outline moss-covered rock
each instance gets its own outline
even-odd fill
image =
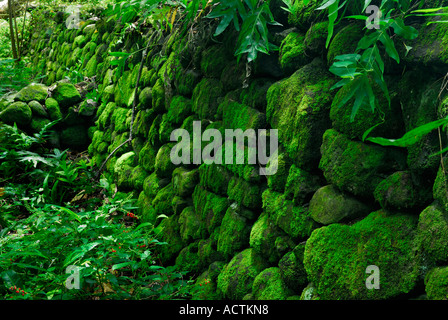
[[[51,121],[47,118],[36,116],[37,117],[33,117],[30,124],[30,128],[35,132],[40,132],[43,128],[49,124],[50,124]]]
[[[194,207],[190,206],[184,208],[179,216],[178,222],[180,226],[180,236],[186,243],[204,238],[206,235],[206,231],[204,227],[204,223],[201,216],[195,212]]]
[[[326,52],[325,47],[328,34],[328,27],[329,21],[323,21],[321,22],[317,22],[310,26],[305,35],[304,43],[306,52],[308,54],[319,56]]]
[[[150,172],[154,171],[156,158],[157,156],[158,149],[154,147],[148,142],[146,142],[140,152],[138,162],[146,171]]]
[[[280,47],[280,51],[279,58],[280,64],[286,75],[289,75],[293,73],[301,67],[305,65],[311,61],[311,57],[305,54],[305,35],[300,33],[294,32],[290,32],[285,38],[282,42]]]
[[[15,100],[17,101],[28,102],[34,100],[39,101],[37,102],[43,103],[47,97],[48,95],[48,89],[45,85],[36,83],[33,83],[21,89],[15,96]]]
[[[338,190],[333,185],[329,185],[323,187],[316,191],[311,200],[309,206],[311,217],[317,222],[324,225],[351,220],[364,216],[371,212],[371,208],[367,205],[355,198]]]
[[[199,258],[198,251],[198,241],[197,241],[190,244],[186,247],[181,250],[176,258],[175,263],[180,270],[187,271],[192,275],[198,275],[203,272],[206,266]]]
[[[434,77],[428,78],[432,75],[426,71],[410,70],[403,75],[400,79],[398,92],[400,96],[404,125],[406,132],[425,124],[438,119],[438,109],[440,101],[439,99],[443,99],[444,95],[440,90],[440,86]],[[426,186],[431,184],[437,172],[441,160],[437,157],[431,157],[430,155],[440,151],[440,145],[439,136],[436,129],[424,136],[418,141],[407,148],[408,154],[407,162],[410,170],[426,179],[420,183]],[[446,137],[442,136],[442,144],[446,144]]]
[[[242,205],[250,209],[254,209],[261,208],[262,204],[261,195],[264,189],[262,185],[256,184],[252,184],[242,179],[236,177],[232,177],[229,182],[227,192],[229,199],[234,201],[240,205]]]
[[[247,247],[249,240],[251,225],[246,217],[242,216],[236,206],[230,206],[227,210],[221,222],[217,244],[217,250],[226,260],[232,257],[236,253]]]
[[[214,164],[202,164],[199,168],[199,172],[200,182],[201,186],[214,193],[223,196],[227,195],[228,186],[231,176],[230,172],[222,166],[212,163]]]
[[[130,175],[131,175],[135,165],[135,153],[132,151],[124,154],[119,157],[114,165],[114,174],[115,174],[118,187],[126,189],[132,187],[129,180]]]
[[[195,88],[192,95],[192,110],[202,119],[217,120],[216,116],[219,104],[218,100],[223,94],[223,90],[222,85],[220,81],[215,79],[204,78]]]
[[[141,191],[143,190],[143,185],[144,181],[148,175],[148,173],[141,166],[137,166],[132,170],[131,175],[131,176],[127,178],[130,179],[130,182],[134,189],[134,190]]]
[[[321,149],[322,151],[322,157],[319,166],[322,170],[327,181],[344,191],[349,192],[357,196],[372,198],[373,193],[378,184],[392,173],[400,170],[405,167],[405,156],[400,152],[395,150],[391,150],[375,145],[369,145],[359,142],[349,140],[345,135],[341,134],[331,128],[325,132]]]
[[[287,234],[294,239],[299,240],[303,240],[309,237],[313,230],[319,226],[310,216],[308,208],[301,206],[294,206],[292,201],[285,199],[285,195],[280,193],[267,189],[262,193],[263,208],[266,213],[268,213],[272,221],[277,225]]]
[[[221,291],[225,298],[235,300],[242,299],[246,294],[251,292],[254,279],[259,273],[267,267],[265,262],[253,249],[249,248],[239,253],[226,265],[218,276],[217,287]]]
[[[210,47],[202,51],[201,66],[201,70],[203,74],[207,77],[212,78],[220,78],[222,72],[224,68],[228,63],[228,59],[225,48],[220,44],[210,46]]]
[[[32,112],[30,108],[26,103],[21,101],[17,101],[8,105],[0,114],[0,120],[8,124],[12,124],[16,123],[19,126],[24,126],[28,125],[31,121],[32,117]]]
[[[414,249],[414,241],[416,222],[416,217],[400,214],[392,214],[382,210],[372,213],[367,217],[351,226],[335,224],[316,229],[306,243],[304,259],[304,264],[310,280],[315,286],[321,299],[385,299],[408,293],[415,287],[420,273],[421,257]],[[380,271],[380,290],[367,290],[366,281],[368,277],[365,269],[370,265],[376,265]]]
[[[175,144],[164,144],[158,151],[155,160],[155,164],[154,166],[156,174],[160,177],[169,177],[173,174],[172,173],[176,167],[171,160],[170,154],[171,150],[174,145]]]
[[[295,293],[300,293],[303,289],[308,283],[307,275],[305,268],[303,264],[303,259],[305,248],[305,243],[300,243],[302,244],[297,245],[293,250],[285,254],[280,260],[278,264],[280,270],[281,276],[285,284]]]
[[[420,208],[424,207],[432,201],[432,195],[431,190],[425,190],[421,185],[417,185],[409,171],[400,171],[394,173],[381,182],[375,189],[374,194],[375,198],[380,204],[384,208],[403,210],[405,209]]]
[[[404,126],[401,111],[401,107],[393,87],[389,85],[389,93],[391,100],[391,105],[387,100],[384,94],[378,86],[372,83],[373,90],[376,100],[375,110],[372,112],[370,105],[364,104],[359,108],[354,119],[352,121],[352,111],[355,98],[353,97],[345,103],[341,105],[341,101],[345,98],[356,83],[352,82],[341,88],[336,94],[330,109],[330,118],[332,122],[332,128],[347,135],[351,139],[358,140],[362,140],[364,133],[369,129],[376,126],[370,133],[369,136],[380,137],[395,139],[404,135],[403,128]]]
[[[52,97],[56,100],[61,108],[67,108],[81,101],[81,96],[79,92],[74,85],[70,83],[61,82],[56,85],[56,86],[52,93]]]
[[[448,257],[448,215],[444,209],[437,203],[434,203],[423,210],[419,216],[419,220],[417,230],[416,245],[426,258],[425,261],[429,266],[446,261]]]
[[[210,264],[207,270],[202,273],[196,280],[196,286],[200,288],[198,291],[193,293],[193,300],[218,300],[222,298],[220,294],[218,293],[217,288],[217,278],[222,269],[225,265],[223,262],[217,261]]]
[[[238,129],[245,131],[249,129],[255,130],[256,135],[258,129],[262,129],[266,127],[266,120],[265,115],[257,110],[239,103],[231,101],[224,101],[220,106],[220,110],[222,107],[222,120],[224,128],[237,130]]]
[[[163,218],[160,222],[159,226],[164,229],[160,234],[160,241],[166,242],[168,245],[158,246],[154,249],[155,253],[162,263],[167,264],[174,264],[174,260],[181,250],[185,247],[185,243],[182,239],[180,235],[180,227],[178,221],[179,216],[175,215],[167,218]]]
[[[28,105],[30,108],[32,112],[32,115],[35,116],[47,118],[49,117],[48,113],[44,106],[42,104],[35,100],[28,102]]]
[[[306,6],[303,0],[299,0],[294,4],[297,9],[296,14],[289,13],[288,20],[289,24],[293,25],[303,32],[306,32],[310,26],[314,23],[324,20],[326,20],[327,17],[324,10],[315,10],[320,6],[321,1],[317,0],[311,0]]]
[[[173,171],[172,175],[172,179],[174,191],[178,196],[185,197],[191,196],[197,183],[199,182],[199,173],[198,169],[189,170],[182,167],[178,167]]]
[[[333,81],[326,68],[319,59],[312,62],[297,71],[290,77],[274,84],[270,88],[267,94],[268,105],[266,113],[267,119],[272,128],[278,129],[279,141],[284,145],[289,156],[294,163],[301,167],[315,167],[320,157],[319,147],[322,141],[322,133],[331,126],[328,115],[330,106],[333,98],[330,91]]]
[[[335,34],[329,46],[327,56],[327,62],[330,67],[333,63],[335,57],[341,55],[346,54],[353,53],[357,47],[359,40],[363,37],[364,33],[364,27],[366,26],[359,23],[353,23],[346,26]]]
[[[285,198],[289,200],[293,200],[294,204],[299,206],[309,202],[314,192],[318,190],[323,184],[323,180],[319,175],[311,173],[304,169],[298,167],[293,164],[290,168],[287,177],[286,183],[284,187]]]
[[[251,248],[263,257],[268,264],[272,265],[276,264],[283,255],[294,247],[294,245],[286,235],[272,220],[267,213],[262,213],[258,219],[253,225],[251,229],[249,243]]]
[[[229,203],[227,198],[219,196],[213,193],[206,190],[199,185],[197,185],[192,195],[195,211],[201,215],[201,219],[205,222],[208,232],[211,233],[216,227],[220,225],[223,218],[229,206]]]
[[[281,270],[277,267],[271,267],[265,269],[259,274],[255,277],[252,287],[252,292],[255,299],[260,300],[284,300],[291,294],[291,290],[287,287],[281,275]]]
[[[425,289],[427,296],[428,300],[448,300],[448,267],[438,267],[433,269],[426,275],[425,280]]]
[[[266,167],[275,166],[277,170],[275,174],[267,176],[267,184],[270,189],[274,191],[281,192],[281,193],[285,192],[285,186],[287,182],[288,176],[289,171],[292,163],[288,156],[285,152],[279,152],[277,157],[272,157],[268,163]]]

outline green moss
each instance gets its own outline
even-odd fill
[[[287,200],[283,194],[267,189],[262,193],[263,208],[273,222],[280,227],[283,231],[294,239],[302,240],[308,238],[314,229],[318,226],[310,216],[310,212],[306,207],[298,206],[294,206],[293,201]]]
[[[179,217],[180,233],[181,238],[187,243],[192,241],[201,239],[206,236],[206,231],[204,227],[204,223],[200,215],[196,212],[192,206],[184,208]]]
[[[293,163],[301,167],[315,167],[320,157],[320,152],[319,148],[322,141],[322,135],[326,129],[330,127],[330,123],[328,115],[330,106],[333,99],[330,89],[333,83],[326,68],[319,60],[316,60],[295,72],[291,77],[278,82],[271,86],[267,94],[267,100],[268,102],[266,114],[268,122],[274,130],[278,128],[279,142],[284,145],[287,152]]]
[[[235,177],[233,177],[229,180],[227,192],[229,199],[233,201],[250,209],[257,209],[261,208],[262,204],[261,195],[264,189],[262,185],[256,184],[252,184],[242,179]]]
[[[16,94],[15,99],[16,100],[24,102],[28,102],[34,100],[39,101],[37,102],[43,103],[47,97],[48,96],[47,87],[41,84],[33,83],[23,88]]]
[[[134,189],[140,191],[144,190],[143,189],[143,185],[144,181],[148,175],[148,173],[140,166],[136,166],[133,170],[130,177],[128,178],[131,180],[130,182]]]
[[[210,47],[202,51],[201,68],[202,73],[207,77],[212,78],[220,78],[224,67],[228,64],[228,60],[226,54],[225,48],[221,44],[217,44]]]
[[[280,260],[278,264],[280,270],[281,276],[285,284],[295,293],[300,293],[303,289],[308,283],[308,280],[305,268],[303,264],[303,259],[305,248],[305,243],[300,243],[302,244],[297,245],[293,250],[285,254]]]
[[[71,48],[72,50],[77,47],[83,48],[86,44],[88,40],[85,35],[79,35],[75,37]]]
[[[448,300],[448,267],[438,267],[433,269],[426,275],[425,280],[425,289],[427,296],[429,300]]]
[[[88,61],[85,68],[85,76],[90,77],[92,77],[97,74],[96,73],[97,68],[98,64],[98,60],[96,55],[93,55]]]
[[[293,200],[294,204],[299,206],[308,203],[314,193],[316,191],[322,186],[323,182],[320,176],[311,173],[306,170],[299,168],[293,164],[290,168],[287,177],[286,183],[284,187],[285,198],[289,200]]]
[[[114,94],[115,94],[115,102],[118,107],[131,107],[134,99],[135,91],[134,89],[135,83],[132,82],[132,76],[130,70],[124,72],[122,76],[118,79]]]
[[[330,112],[330,118],[332,122],[332,127],[340,132],[345,134],[351,139],[362,140],[363,134],[369,129],[376,125],[379,125],[369,135],[374,137],[397,138],[404,134],[403,129],[404,125],[401,113],[401,108],[397,100],[393,99],[396,95],[391,86],[389,86],[390,94],[392,98],[392,104],[390,105],[380,88],[376,85],[372,83],[372,87],[376,98],[375,112],[372,112],[370,105],[366,104],[362,105],[353,121],[351,120],[352,110],[355,98],[351,98],[347,103],[340,105],[341,102],[346,96],[352,88],[355,82],[351,83],[343,87],[337,92],[332,104]]]
[[[359,142],[349,140],[345,135],[341,134],[331,129],[326,131],[323,137],[322,152],[322,157],[319,166],[328,182],[340,189],[358,196],[371,197],[378,184],[396,169],[404,168],[405,164],[404,155],[398,151],[394,150],[390,150],[376,145],[369,145]]]
[[[176,257],[185,245],[185,244],[180,236],[179,229],[178,216],[170,216],[170,217],[162,219],[159,226],[164,229],[160,234],[160,241],[166,242],[168,244],[161,246],[157,246],[154,251],[157,256],[162,264],[172,263],[171,261],[176,258]]]
[[[304,41],[305,48],[307,53],[311,53],[315,55],[320,55],[325,51],[325,47],[328,34],[328,21],[321,21],[323,22],[318,22],[312,25],[311,26],[306,33]]]
[[[216,227],[220,225],[223,218],[229,206],[229,203],[227,198],[219,196],[213,193],[206,190],[199,185],[197,185],[192,195],[194,208],[197,213],[200,214],[201,218],[205,222],[207,230],[210,234]]]
[[[198,169],[189,170],[182,167],[177,167],[173,172],[172,177],[173,187],[175,192],[177,196],[186,197],[191,196],[197,183],[199,182],[199,173]]]
[[[218,98],[222,96],[223,92],[222,84],[219,80],[213,79],[204,78],[195,88],[193,91],[192,102],[192,109],[201,119],[218,120],[216,116],[217,111],[219,103]]]
[[[279,61],[282,68],[286,75],[290,75],[301,67],[310,62],[310,57],[305,54],[305,36],[302,34],[294,32],[290,32],[285,38],[282,42],[280,46],[280,52]]]
[[[124,108],[118,107],[120,108],[115,108],[111,117],[111,122],[114,126],[114,131],[118,132],[116,133],[121,133],[125,132],[129,130],[128,126],[126,124],[126,120],[131,116],[132,110]]]
[[[381,207],[385,208],[406,209],[410,209],[416,207],[423,207],[428,201],[432,201],[431,194],[422,188],[423,186],[416,186],[411,173],[407,171],[400,171],[394,173],[381,182],[376,188],[374,192],[375,199],[380,203]],[[427,197],[423,196],[427,193]]]
[[[420,271],[421,256],[414,249],[414,241],[416,218],[412,216],[399,214],[391,214],[385,211],[377,211],[351,226],[335,224],[316,229],[306,243],[304,259],[304,264],[310,280],[315,286],[321,299],[386,299],[410,292],[416,285]],[[365,282],[368,276],[365,269],[370,265],[376,265],[380,271],[380,290],[368,290]]]
[[[118,187],[125,189],[131,188],[132,186],[129,180],[129,176],[131,175],[135,165],[135,153],[131,151],[126,153],[122,155],[117,159],[113,169],[116,179]]]
[[[173,214],[174,212],[171,202],[172,198],[175,196],[172,183],[169,183],[169,184],[162,188],[157,192],[157,194],[152,202],[152,205],[155,211],[154,213],[156,216],[163,215],[169,216]]]
[[[316,10],[320,5],[321,2],[318,0],[312,0],[306,5],[303,4],[304,0],[299,0],[294,4],[297,9],[297,13],[294,15],[289,13],[288,19],[288,23],[298,28],[302,31],[306,31],[311,25],[314,22],[325,20],[327,16],[324,10]]]
[[[35,132],[39,132],[47,125],[51,122],[48,118],[45,118],[37,116],[38,117],[33,117],[30,124],[30,128]]]
[[[172,173],[176,167],[172,162],[170,156],[171,150],[174,145],[175,144],[164,144],[158,151],[155,160],[155,170],[156,174],[160,177],[171,177]]]
[[[237,252],[238,252],[246,247],[249,241],[251,226],[248,221],[245,217],[239,214],[238,209],[234,206],[230,206],[227,210],[222,220],[218,238],[217,246],[217,250],[226,260],[230,258]]]
[[[310,201],[309,208],[311,217],[318,223],[325,225],[351,220],[364,216],[371,212],[371,208],[355,198],[338,190],[332,185],[328,185],[317,190]]]
[[[363,25],[357,23],[353,23],[346,26],[341,30],[335,34],[329,46],[327,56],[327,62],[330,67],[333,63],[335,57],[340,55],[354,53],[359,41],[364,35],[364,31]]]
[[[32,112],[29,106],[24,102],[18,101],[8,105],[0,114],[0,120],[6,123],[11,125],[15,123],[19,126],[26,126],[31,122],[32,118]]]
[[[263,259],[252,249],[247,249],[236,255],[225,267],[219,275],[217,283],[218,290],[222,293],[225,298],[237,300],[243,298],[248,293],[252,292],[252,285],[255,278],[261,271],[267,267],[267,266]]]
[[[227,196],[228,185],[230,180],[231,176],[230,172],[221,165],[213,164],[202,164],[199,168],[199,172],[200,182],[201,186],[212,192],[223,196]]]
[[[290,243],[290,247],[276,246],[277,239],[285,238],[286,234],[280,229],[276,225],[270,218],[267,213],[262,213],[258,219],[251,228],[250,235],[249,243],[251,248],[263,257],[264,260],[270,264],[276,264],[283,255],[288,251],[292,249],[293,245],[294,244]]]
[[[258,129],[266,128],[266,120],[265,115],[257,110],[239,103],[232,101],[224,101],[220,106],[223,115],[222,118],[223,126],[227,129],[233,129],[235,130],[240,129],[244,131],[251,129],[255,130],[256,135]]]
[[[81,95],[73,84],[69,83],[60,82],[53,91],[52,93],[52,97],[58,102],[60,107],[63,108],[67,108],[81,101]]]
[[[283,193],[285,190],[285,186],[288,178],[289,170],[291,166],[291,161],[286,153],[282,152],[279,152],[278,156],[270,160],[266,167],[274,165],[278,168],[276,174],[272,175],[268,175],[267,178],[268,187],[273,190],[279,192]]]
[[[423,252],[426,258],[425,260],[428,265],[432,265],[435,263],[445,262],[448,257],[448,214],[436,202],[426,208],[420,213],[417,231],[416,245],[422,253]]]
[[[143,191],[145,195],[146,196],[151,199],[153,199],[162,188],[169,184],[170,181],[167,179],[161,179],[157,177],[156,173],[153,173],[148,176],[145,179],[143,183]]]
[[[112,116],[116,108],[116,104],[114,102],[110,102],[106,104],[104,110],[98,109],[97,113],[98,119],[98,128],[102,130],[106,129],[111,123]]]
[[[181,250],[175,261],[176,266],[181,270],[190,272],[191,275],[198,274],[202,272],[205,266],[200,260],[198,254],[198,241],[190,244],[186,247]]]
[[[271,267],[264,270],[259,274],[255,278],[253,283],[252,290],[255,300],[285,300],[291,293],[290,289],[286,285],[282,278],[280,269],[277,267]]]

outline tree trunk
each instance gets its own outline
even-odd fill
[[[13,23],[13,0],[8,0],[8,10],[9,18],[10,34],[12,50],[13,57],[14,59],[18,59],[19,58],[18,56],[16,44],[16,40]]]

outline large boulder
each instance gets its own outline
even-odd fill
[[[32,112],[29,106],[24,102],[18,101],[11,104],[4,109],[0,114],[0,120],[8,124],[12,124],[16,123],[19,126],[24,126],[28,125],[31,121],[32,116]]]
[[[306,167],[310,168],[315,167],[320,157],[319,147],[322,141],[322,136],[326,129],[330,128],[329,110],[333,99],[333,94],[330,89],[334,83],[333,78],[329,75],[327,67],[323,64],[321,60],[316,59],[311,63],[303,67],[297,71],[290,77],[280,81],[271,86],[267,94],[267,98],[268,102],[266,114],[268,122],[273,129],[278,129],[279,141],[285,148],[289,156],[294,163],[300,167]]]
[[[304,259],[304,263],[310,281],[314,284],[321,299],[332,299],[336,300],[353,299],[386,299],[409,293],[416,285],[419,279],[421,263],[421,255],[414,249],[414,242],[417,217],[410,215],[394,214],[381,210],[372,213],[362,220],[350,226],[341,224],[334,224],[320,228],[314,231],[306,243]],[[368,289],[366,284],[369,276],[367,267],[372,265],[379,268],[379,281],[380,289]]]
[[[346,135],[340,133],[333,129],[329,129],[324,134],[321,148],[322,156],[319,165],[327,181],[344,191],[349,192],[357,196],[368,198],[372,198],[373,193],[378,184],[394,172],[402,170],[406,165],[405,155],[397,150],[393,150],[376,145],[372,145],[350,140]]]
[[[63,82],[59,82],[56,86],[52,93],[52,97],[59,103],[60,107],[65,108],[67,108],[81,101],[81,95],[73,84]]]
[[[241,300],[246,294],[251,293],[254,279],[259,273],[267,267],[266,262],[253,249],[249,248],[241,252],[235,256],[233,258],[222,270],[218,277],[217,284],[218,290],[222,293],[225,298],[235,300]]]
[[[352,196],[337,189],[332,185],[328,185],[323,187],[316,191],[311,200],[309,205],[311,217],[317,222],[324,225],[335,223],[364,216],[371,212],[370,207]]]
[[[36,83],[33,83],[23,88],[19,91],[15,97],[16,102],[17,101],[28,102],[34,100],[35,100],[41,103],[44,102],[48,94],[48,89],[45,85]]]

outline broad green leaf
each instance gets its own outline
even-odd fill
[[[394,59],[397,63],[400,63],[400,58],[398,53],[395,47],[395,45],[392,39],[384,32],[382,32],[379,38],[379,41],[381,41],[385,47],[386,51],[390,57]]]
[[[398,139],[389,139],[378,137],[367,138],[367,142],[368,141],[384,146],[404,147],[408,147],[414,144],[420,140],[423,136],[443,125],[448,124],[448,118],[443,118],[445,119],[440,119],[423,125],[411,130]]]
[[[117,270],[125,267],[128,266],[135,264],[135,262],[133,261],[128,261],[130,262],[125,262],[113,265],[112,268],[112,270]]]

